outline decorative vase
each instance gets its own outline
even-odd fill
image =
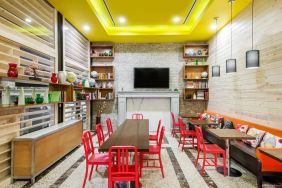
[[[35,99],[36,99],[35,87],[34,89],[33,87],[32,92],[32,98]]]
[[[102,84],[102,88],[106,88],[106,84],[107,86],[106,82],[103,82]]]
[[[9,87],[6,87],[4,92],[3,95],[2,104],[5,105],[9,105],[10,103],[10,91]]]
[[[208,73],[205,71],[201,73],[201,77],[205,79],[208,77]]]
[[[36,96],[35,100],[37,104],[42,104],[44,100],[42,96],[40,95],[42,94],[36,94]]]
[[[58,75],[59,77],[59,83],[60,83],[64,84],[66,81],[66,75],[67,77],[66,71],[59,71]]]
[[[18,77],[17,64],[15,63],[9,63],[9,68],[7,73],[8,77]]]
[[[49,103],[50,102],[49,99],[49,88],[46,88],[44,93],[43,100],[44,103]]]
[[[71,72],[68,72],[67,75],[67,81],[71,83],[71,84],[75,82],[76,79],[77,81],[77,75],[76,77],[75,73]]]
[[[52,83],[57,83],[58,80],[57,75],[56,73],[52,73],[51,80]]]
[[[113,86],[111,82],[108,82],[107,87],[108,88],[112,88]]]
[[[196,65],[198,65],[199,60],[197,58],[195,64]]]
[[[98,76],[98,75],[97,71],[93,71],[92,70],[91,75],[93,78],[97,78]]]
[[[24,105],[25,103],[24,89],[22,86],[19,92],[18,103],[18,105]]]

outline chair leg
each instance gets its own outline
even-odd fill
[[[94,165],[92,165],[91,168],[89,177],[89,181],[90,181],[92,176]]]
[[[195,148],[194,141],[194,136],[192,136],[192,148]]]
[[[196,161],[195,163],[196,167],[198,166],[198,162],[200,153],[200,150],[198,150]]]
[[[159,161],[162,175],[163,179],[164,177],[163,166],[160,154],[159,155]]]
[[[141,187],[139,185],[139,179],[138,176],[135,180],[135,187],[137,188]]]
[[[142,177],[142,173],[143,163],[143,155],[144,154],[140,153],[140,177]]]
[[[204,153],[203,163],[201,171],[201,175],[203,176],[205,166],[206,158],[206,153]]]
[[[85,186],[88,174],[88,164],[86,164],[86,168],[85,175],[82,187],[82,188],[86,187]]]
[[[180,134],[179,142],[178,147],[179,147],[182,141],[182,135]]]
[[[218,156],[217,155],[219,154],[214,154],[215,160],[215,167],[219,166],[218,165],[217,160]]]

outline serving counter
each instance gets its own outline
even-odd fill
[[[12,179],[31,179],[31,182],[34,183],[35,177],[60,159],[76,147],[81,144],[81,136],[83,131],[82,120],[73,120],[65,122],[47,128],[17,137],[13,139],[12,144]]]

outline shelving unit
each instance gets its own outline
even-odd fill
[[[94,63],[97,61],[106,61],[110,62],[113,61],[114,57],[114,46],[111,44],[98,44],[92,43],[91,46],[91,55],[90,53],[91,62]]]
[[[195,102],[207,102],[209,97],[208,76],[209,75],[202,75],[203,72],[209,73],[209,66],[205,64],[207,60],[208,56],[208,44],[190,44],[184,46],[183,56],[186,61],[187,64],[184,66],[183,73],[184,86],[183,91],[183,99],[184,101]]]
[[[106,65],[102,66],[101,65],[97,66],[91,66],[91,71],[89,72],[96,71],[98,74],[97,78],[93,78],[97,81],[96,87],[97,91],[96,94],[94,94],[93,100],[97,101],[100,100],[113,100],[114,98],[114,90],[113,86],[115,78],[114,70],[114,66],[112,65]],[[111,87],[108,87],[108,85],[110,82]]]

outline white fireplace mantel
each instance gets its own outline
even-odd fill
[[[118,92],[118,121],[120,125],[126,118],[127,108],[127,99],[130,98],[169,98],[170,100],[170,110],[175,114],[179,114],[179,92],[167,91],[125,91],[121,92]]]

